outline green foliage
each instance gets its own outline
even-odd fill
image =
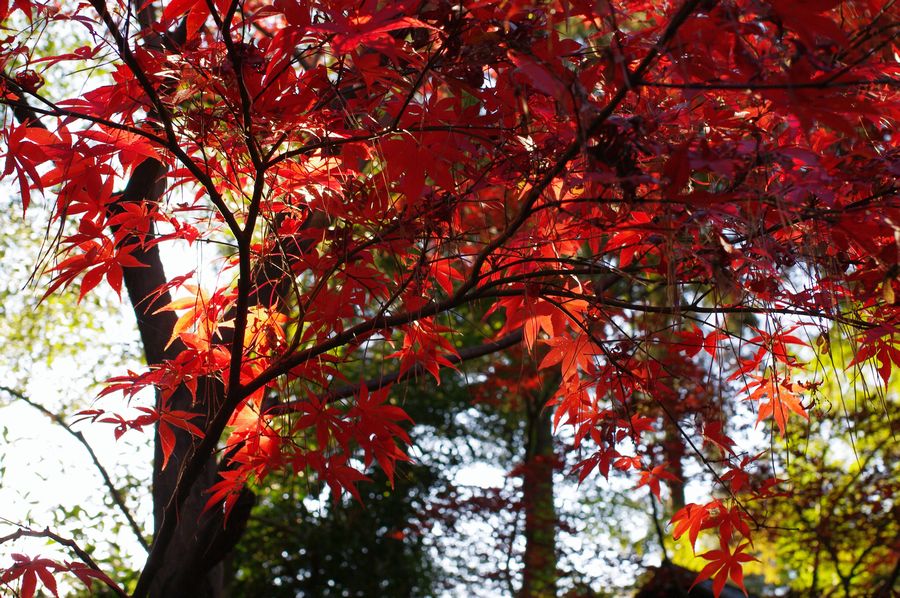
[[[790,480],[790,500],[779,501],[766,513],[761,513],[768,527],[766,556],[773,567],[777,583],[805,595],[830,595],[850,597],[889,596],[889,590],[897,581],[898,552],[896,544],[900,531],[895,498],[900,490],[900,449],[896,440],[896,422],[884,411],[887,403],[896,411],[896,395],[893,391],[887,398],[859,396],[857,401],[844,401],[816,413],[805,430],[797,428],[779,443],[783,470],[778,474]]]
[[[336,503],[326,498],[320,502],[309,496],[308,488],[288,480],[269,487],[251,519],[246,533],[233,556],[234,575],[230,591],[235,598],[265,596],[273,598],[304,596],[315,597],[350,596],[433,596],[435,570],[426,555],[421,535],[410,532],[408,526],[422,508],[422,501],[434,479],[431,471],[425,467],[406,467],[396,478],[393,490],[379,469],[373,482],[359,486],[363,504],[348,501]]]

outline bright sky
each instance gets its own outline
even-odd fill
[[[73,422],[74,411],[92,407],[99,387],[96,383],[127,368],[140,368],[140,347],[129,306],[121,304],[108,288],[75,307],[75,297],[52,298],[37,306],[46,278],[36,288],[27,284],[44,232],[39,204],[34,207],[23,224],[20,208],[3,209],[0,218],[0,290],[4,299],[0,305],[0,379],[5,386]],[[101,478],[83,445],[35,408],[0,391],[0,535],[11,534],[19,523],[38,530],[48,527],[85,545],[96,545],[96,555],[102,559],[114,546],[121,556],[137,565],[145,557],[121,513],[113,507]],[[133,515],[142,523],[149,523],[152,507],[145,495],[152,449],[149,434],[130,433],[116,442],[111,425],[76,424],[120,488],[126,488],[131,480],[140,481],[140,492],[126,493]],[[61,554],[41,538],[0,545],[0,559],[7,562],[9,552],[28,552],[31,556]],[[110,398],[103,403],[110,408],[120,409],[118,398]]]

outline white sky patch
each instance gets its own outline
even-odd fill
[[[8,204],[0,216],[0,291],[4,298],[0,310],[0,384],[73,423],[77,410],[95,407],[128,412],[120,394],[93,403],[104,379],[131,369],[140,369],[142,352],[129,303],[120,301],[109,288],[102,285],[76,306],[75,295],[58,294],[38,303],[53,273],[38,277],[36,284],[28,284],[46,233],[45,200],[35,200],[24,221],[15,191],[2,184]],[[140,567],[146,556],[121,513],[115,508],[99,473],[84,446],[58,424],[14,394],[0,391],[0,537],[14,532],[21,525],[37,531],[47,528],[85,547],[92,547],[95,560],[114,555],[123,559],[125,566]],[[153,445],[152,430],[130,432],[116,442],[111,424],[75,424],[72,429],[82,433],[123,495],[133,516],[148,532],[152,525],[152,503],[148,499]],[[73,553],[42,538],[25,538],[0,545],[0,567],[9,565],[12,551],[70,561],[77,559]],[[63,594],[78,580],[59,574],[58,579]],[[153,401],[145,396],[137,401]]]
[[[459,486],[467,486],[478,487],[483,489],[499,487],[503,487],[506,476],[506,471],[498,467],[485,463],[476,462],[465,466],[459,469],[453,479],[453,483]]]

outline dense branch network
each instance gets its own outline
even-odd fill
[[[891,47],[899,25],[889,2],[808,2],[800,10],[786,0],[686,1],[670,8],[629,0],[596,7],[583,2],[514,3],[507,8],[474,2],[172,2],[134,16],[129,5],[96,1],[55,14],[38,2],[14,5],[31,19],[82,23],[99,41],[44,66],[48,79],[63,63],[91,66],[113,57],[110,80],[76,98],[55,100],[42,89],[26,39],[4,54],[1,100],[19,121],[4,128],[6,173],[16,177],[26,207],[32,193],[46,195],[65,230],[49,291],[80,281],[82,296],[105,280],[119,293],[124,281],[137,317],[150,369],[113,380],[106,393],[154,388],[158,401],[137,419],[107,418],[133,430],[153,423],[157,431],[158,489],[154,541],[133,596],[145,596],[186,580],[188,564],[173,563],[173,543],[217,539],[198,561],[213,567],[230,546],[227,518],[273,472],[288,468],[340,496],[365,478],[353,456],[392,472],[405,460],[405,413],[389,398],[392,385],[428,374],[437,379],[464,362],[524,344],[544,368],[560,370],[553,421],[573,428],[576,448],[588,452],[575,471],[636,470],[653,495],[676,477],[652,454],[650,437],[675,429],[727,496],[676,513],[676,534],[717,528],[722,549],[700,576],[738,581],[753,517],[741,501],[775,496],[770,483],[735,485],[733,473],[752,466],[721,427],[733,408],[719,399],[726,394],[748,400],[784,434],[790,416],[809,417],[803,394],[817,385],[800,357],[812,344],[795,331],[845,327],[885,382],[897,362],[896,138],[898,66]],[[158,248],[163,243],[207,241],[232,250],[208,269],[165,276]],[[496,337],[459,347],[456,328],[467,316],[491,322]]]

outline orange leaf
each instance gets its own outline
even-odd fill
[[[774,377],[755,380],[748,385],[745,390],[755,386],[756,388],[746,400],[753,400],[760,401],[757,424],[768,418],[773,417],[783,437],[785,433],[787,416],[789,411],[808,419],[808,415],[801,403],[800,398],[794,391],[795,385],[785,380],[779,381]],[[765,403],[761,401],[768,399]]]

